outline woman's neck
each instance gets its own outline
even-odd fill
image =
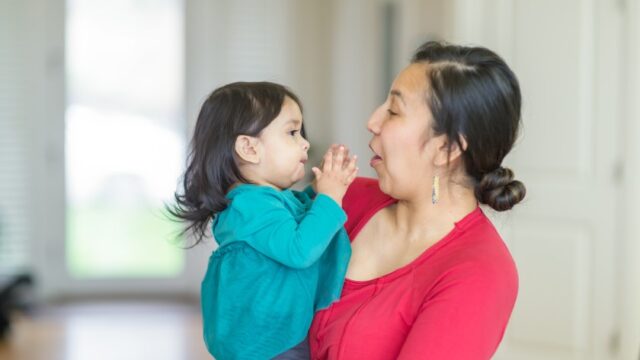
[[[432,204],[431,189],[423,189],[407,199],[398,201],[395,205],[389,208],[389,216],[397,234],[403,234],[408,241],[424,241],[424,239],[439,239],[453,228],[455,222],[459,221],[474,210],[478,205],[472,188],[455,185],[441,187],[440,197],[436,204]]]

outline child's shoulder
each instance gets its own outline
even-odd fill
[[[238,231],[245,232],[260,226],[268,217],[267,215],[283,214],[277,210],[285,209],[284,203],[278,191],[272,187],[250,184],[241,184],[230,190],[226,195],[229,202],[227,206],[224,210],[217,214],[212,226],[214,235],[219,244],[223,243],[228,238],[239,238]]]
[[[244,208],[257,210],[261,208],[278,207],[283,206],[284,198],[281,192],[271,187],[267,186],[251,184],[242,184],[235,187],[227,193],[226,197],[230,200],[230,207],[237,209],[242,209]]]

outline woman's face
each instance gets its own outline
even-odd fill
[[[415,195],[416,190],[425,188],[424,183],[431,183],[430,179],[433,175],[433,161],[438,145],[438,141],[431,141],[440,137],[434,137],[431,128],[433,119],[426,102],[427,86],[426,74],[427,64],[411,64],[400,73],[393,82],[388,96],[385,102],[375,110],[367,124],[368,129],[373,135],[369,144],[374,154],[370,163],[378,175],[381,191],[399,199]]]

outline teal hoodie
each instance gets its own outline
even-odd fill
[[[212,226],[213,236],[220,247],[211,255],[201,290],[205,342],[209,351],[217,360],[236,359],[269,359],[300,343],[306,336],[315,312],[327,307],[339,298],[351,252],[349,240],[343,226],[347,215],[334,200],[323,194],[315,194],[309,186],[302,192],[287,190],[280,191],[268,186],[241,184],[226,194],[231,204],[217,215]]]

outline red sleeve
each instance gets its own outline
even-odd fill
[[[436,291],[422,302],[420,312],[412,326],[399,355],[398,359],[411,360],[419,359],[442,360],[491,359],[501,340],[514,305],[517,292],[517,274],[514,266],[507,269],[487,265],[474,266],[468,264],[463,268],[457,269],[448,274],[446,279],[437,285]]]
[[[357,177],[347,190],[343,199],[343,208],[346,213],[348,218],[344,226],[351,240],[355,238],[355,236],[373,214],[379,209],[395,201],[396,200],[383,193],[379,188],[378,180],[373,178]]]

